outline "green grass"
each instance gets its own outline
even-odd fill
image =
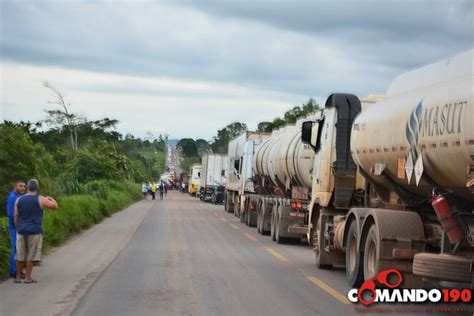
[[[60,245],[72,235],[91,226],[117,211],[126,207],[141,197],[140,185],[129,182],[121,182],[109,180],[97,180],[86,184],[81,187],[81,194],[66,196],[62,196],[57,198],[59,206],[59,210],[45,210],[43,218],[43,253],[52,247]],[[8,276],[10,248],[10,238],[8,232],[8,218],[0,218],[0,278]]]

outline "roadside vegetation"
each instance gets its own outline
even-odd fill
[[[136,138],[129,134],[125,136],[114,130],[118,120],[107,118],[93,121],[70,112],[70,106],[66,104],[63,95],[53,87],[45,82],[45,87],[52,92],[52,104],[58,108],[47,112],[47,118],[39,122],[15,122],[5,121],[0,124],[0,195],[1,202],[0,213],[0,277],[7,276],[10,251],[10,238],[8,232],[8,220],[6,212],[6,200],[15,180],[35,178],[39,180],[41,194],[53,196],[58,202],[60,209],[56,211],[45,211],[43,224],[44,232],[43,250],[59,245],[73,234],[88,227],[139,199],[141,195],[139,183],[158,178],[165,168],[165,145],[166,137],[161,136],[144,139]]]

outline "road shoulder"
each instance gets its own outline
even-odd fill
[[[73,309],[80,299],[128,243],[143,220],[155,203],[151,201],[140,201],[106,219],[100,223],[81,233],[43,258],[42,266],[34,268],[33,276],[39,280],[38,284],[14,284],[12,278],[0,284],[0,294],[2,302],[0,306],[0,315],[68,315]]]

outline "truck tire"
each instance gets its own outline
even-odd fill
[[[282,244],[284,243],[286,239],[283,237],[282,237],[280,233],[281,217],[280,213],[278,212],[277,216],[276,214],[276,220],[275,218],[276,223],[275,232],[275,240],[277,243],[278,244]]]
[[[271,233],[270,231],[271,239],[272,241],[276,241],[275,234],[276,226],[275,217],[274,213],[276,212],[272,212],[271,219]]]
[[[415,255],[413,265],[413,273],[426,278],[471,284],[473,279],[473,258],[447,254],[420,253]]]
[[[226,208],[225,208],[227,213],[231,213],[234,212],[234,203],[232,201],[232,194],[228,193],[227,192],[226,199]]]
[[[348,282],[351,287],[355,287],[360,285],[364,279],[364,274],[363,270],[364,264],[364,253],[358,249],[357,245],[359,238],[359,234],[356,220],[352,220],[346,237],[346,252],[345,254],[346,258],[345,262],[346,270],[346,277]]]
[[[240,210],[239,208],[240,204],[239,199],[238,197],[236,202],[235,200],[233,204],[234,205],[233,210],[235,218],[236,217],[240,218],[240,213],[239,215]]]
[[[374,277],[378,275],[379,270],[380,248],[379,240],[378,236],[377,227],[374,222],[368,230],[367,236],[365,241],[364,252],[364,256],[363,260],[364,264],[363,267],[365,280],[367,280]]]
[[[241,213],[241,211],[240,202],[237,212],[239,217],[240,223],[246,223],[247,216],[248,210],[246,206],[247,202],[248,201],[245,201],[243,207],[243,213]]]
[[[257,211],[257,230],[258,234],[263,235],[263,216],[261,208],[261,204],[260,202]]]
[[[247,207],[246,212],[246,226],[251,227],[251,212]]]

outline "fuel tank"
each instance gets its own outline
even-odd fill
[[[351,134],[351,153],[354,160],[375,182],[384,185],[387,176],[405,189],[422,195],[429,194],[434,186],[442,187],[472,201],[474,197],[465,186],[474,167],[474,118],[473,101],[474,79],[473,74],[474,50],[469,51],[409,72],[398,77],[393,81],[383,101],[375,103],[361,112],[354,122]]]
[[[293,186],[305,187],[309,189],[311,186],[312,179],[311,175],[315,153],[311,147],[301,142],[301,124],[309,119],[314,120],[316,116],[311,116],[300,120],[295,125],[288,125],[278,130],[273,132],[269,139],[265,140],[257,150],[254,156],[254,174],[270,179],[273,187],[284,187],[287,191]]]

